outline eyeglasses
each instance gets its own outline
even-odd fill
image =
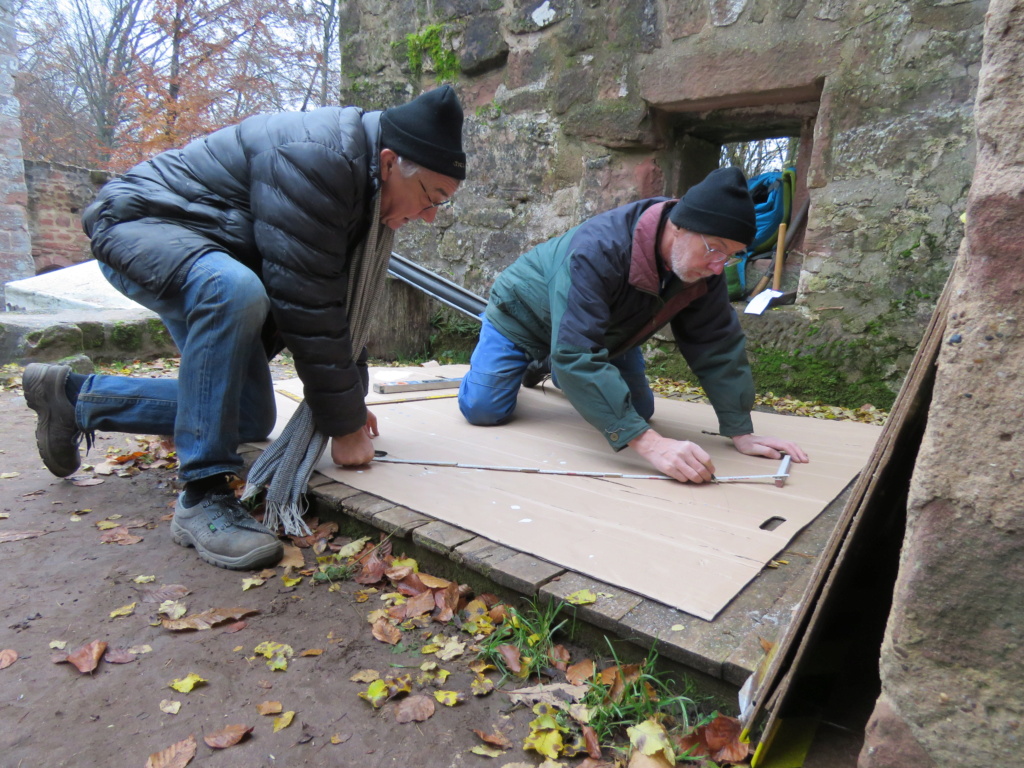
[[[723,264],[733,257],[717,249],[711,248],[702,234],[700,236],[705,246],[707,251],[705,255],[708,259],[709,266],[715,266]],[[712,254],[718,254],[718,256],[712,257]]]
[[[430,195],[427,190],[421,179],[417,178],[418,183],[419,182],[424,195],[429,202],[430,203],[421,209],[421,212],[434,208],[435,209],[439,209],[447,207],[452,204],[452,199],[447,199],[440,202],[436,202],[431,201]]]

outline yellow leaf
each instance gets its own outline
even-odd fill
[[[60,640],[54,640],[49,643],[49,647],[52,649],[63,650],[65,649],[67,644],[66,641]]]
[[[164,600],[157,609],[157,613],[167,616],[170,620],[175,620],[179,619],[187,613],[187,605],[183,602],[176,600]]]
[[[378,591],[377,588],[367,588],[358,590],[355,594],[355,599],[357,603],[367,602],[370,596]]]
[[[257,577],[250,578],[244,578],[242,581],[242,591],[246,591],[251,588],[260,586],[265,583],[265,579]]]
[[[264,716],[280,714],[283,709],[281,702],[277,701],[271,701],[267,700],[257,705],[257,713]]]
[[[626,729],[632,746],[639,751],[648,756],[655,756],[659,754],[671,765],[675,763],[674,751],[664,726],[651,718],[637,725]]]
[[[375,709],[380,707],[388,698],[388,686],[383,680],[378,679],[371,682],[366,691],[359,692],[359,696],[370,703]]]
[[[113,611],[109,614],[110,618],[125,617],[129,616],[133,614],[137,604],[136,602],[132,602]]]
[[[282,581],[286,587],[293,587],[298,585],[302,583],[303,579],[302,577],[291,577],[286,575],[282,575],[281,578]]]
[[[676,631],[681,631],[685,629],[685,626],[681,624],[675,624],[670,627],[670,630],[675,632]]]
[[[554,761],[559,755],[563,746],[562,734],[558,730],[548,729],[533,730],[525,739],[523,745],[524,750],[531,749],[548,758]]]
[[[172,680],[169,684],[173,689],[183,693],[188,693],[197,685],[208,682],[207,680],[194,673],[190,673],[189,675],[181,679]]]
[[[135,583],[139,584],[150,583],[154,582],[156,578],[155,575],[140,575],[131,580]]]
[[[465,651],[466,643],[462,643],[454,638],[447,641],[442,648],[436,652],[436,656],[443,661],[448,661],[462,655]]]
[[[389,567],[393,569],[404,567],[408,567],[412,568],[413,572],[418,572],[418,565],[416,560],[411,558],[394,559]]]
[[[337,552],[333,555],[339,560],[354,557],[360,553],[371,537],[367,536],[355,540],[345,545]]]
[[[500,748],[487,745],[478,745],[468,750],[472,753],[483,756],[492,757],[498,757],[503,755],[504,751]]]
[[[277,732],[289,726],[291,723],[295,715],[295,711],[288,711],[273,720],[273,732]]]
[[[379,673],[377,670],[369,669],[364,669],[352,675],[349,679],[354,682],[369,683],[379,679]]]
[[[434,698],[443,705],[451,707],[465,700],[465,694],[461,692],[444,690],[439,690],[434,692]]]
[[[96,523],[96,527],[100,530],[111,530],[118,527],[118,524],[109,520],[101,520]]]
[[[307,649],[300,653],[300,657],[304,657],[319,656],[323,654],[323,649]]]
[[[471,683],[471,691],[474,696],[483,696],[491,693],[494,689],[494,682],[481,674],[477,674],[475,678]]]
[[[566,597],[566,601],[574,605],[585,605],[595,603],[598,597],[589,589],[583,589],[570,594]]]
[[[160,702],[159,706],[160,710],[168,714],[176,715],[180,710],[181,706],[181,702],[172,700],[165,699]]]

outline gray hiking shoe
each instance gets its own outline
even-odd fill
[[[276,565],[283,556],[283,545],[271,531],[251,517],[232,492],[214,492],[207,495],[194,507],[185,507],[183,503],[184,492],[179,495],[171,525],[172,538],[178,545],[194,547],[201,559],[219,567],[237,570],[257,569]]]
[[[531,360],[528,365],[524,373],[522,380],[522,386],[529,388],[534,388],[551,374],[550,357],[547,357],[542,360]]]
[[[65,384],[71,370],[70,366],[33,363],[26,367],[22,378],[23,390],[27,405],[38,414],[36,433],[37,448],[46,468],[58,477],[66,477],[73,474],[81,465],[79,445],[83,435],[75,421],[75,408],[66,395]]]

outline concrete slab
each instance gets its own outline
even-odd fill
[[[32,277],[5,283],[5,303],[8,311],[25,311],[50,313],[71,310],[92,310],[117,309],[150,312],[143,307],[119,293],[106,279],[100,271],[98,262],[91,260],[86,262]]]

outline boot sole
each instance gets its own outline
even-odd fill
[[[201,559],[210,564],[223,568],[233,570],[250,570],[277,565],[283,555],[283,548],[280,542],[276,541],[267,544],[238,557],[230,557],[210,552],[197,542],[190,532],[172,519],[171,524],[172,541],[181,546],[194,548]]]
[[[38,363],[32,363],[26,367],[22,377],[23,390],[28,407],[37,413],[38,419],[35,433],[37,449],[46,468],[57,477],[66,477],[75,473],[81,465],[81,456],[76,443],[74,447],[74,459],[69,452],[68,463],[54,460],[54,451],[47,438],[52,410],[47,405],[46,391],[47,387],[46,374],[49,367]],[[59,388],[63,389],[63,381]]]

